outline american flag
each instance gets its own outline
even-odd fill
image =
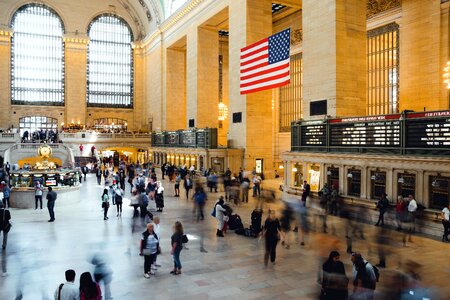
[[[287,29],[241,49],[240,64],[240,95],[247,94],[263,90],[279,87],[290,83],[290,29]]]

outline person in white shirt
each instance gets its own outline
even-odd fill
[[[442,239],[443,242],[449,242],[448,236],[450,233],[450,204],[442,210],[442,222],[444,229],[444,233]]]
[[[153,219],[154,227],[154,232],[155,232],[157,236],[159,241],[161,240],[160,232],[161,234],[160,218],[157,216],[156,215]],[[160,251],[160,247],[158,243],[158,249],[157,254],[155,258],[153,266],[156,268],[161,267],[161,265],[157,264],[157,262],[156,261]]]
[[[62,284],[59,285],[55,292],[54,297],[55,300],[79,300],[80,298],[79,287],[74,284],[75,279],[76,275],[75,271],[70,269],[65,272],[66,283]]]
[[[415,200],[413,195],[409,195],[408,197],[409,199],[408,208],[407,206],[408,212],[408,213],[412,222],[412,232],[415,232],[415,221],[416,213],[418,206],[416,200]]]
[[[226,211],[224,207],[223,208],[224,202],[223,196],[220,196],[219,201],[216,203],[215,208],[215,216],[217,220],[217,229],[216,236],[220,237],[224,237],[223,233],[223,229],[225,220],[225,214],[224,214]]]

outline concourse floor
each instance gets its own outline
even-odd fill
[[[350,257],[346,252],[344,220],[329,216],[329,229],[327,234],[316,231],[311,232],[305,246],[299,245],[297,233],[291,233],[292,246],[288,249],[278,246],[276,265],[263,266],[264,244],[262,240],[239,236],[230,230],[225,238],[217,238],[215,234],[216,222],[210,215],[211,209],[220,193],[209,194],[204,221],[197,222],[192,213],[192,200],[187,201],[181,187],[181,198],[173,198],[173,185],[165,180],[165,208],[163,213],[154,213],[160,215],[162,228],[161,239],[162,255],[157,258],[162,267],[149,279],[143,278],[143,258],[138,255],[140,238],[143,229],[140,224],[133,226],[132,209],[125,202],[122,218],[116,217],[115,206],[111,206],[108,220],[104,222],[100,198],[104,186],[98,186],[94,175],[90,175],[81,187],[81,198],[77,204],[62,207],[56,202],[56,222],[47,223],[49,218],[47,210],[11,209],[13,225],[6,251],[2,252],[1,261],[4,274],[0,279],[0,300],[14,299],[22,293],[24,299],[53,299],[53,293],[60,283],[64,282],[64,270],[73,268],[77,274],[76,285],[82,272],[94,270],[90,261],[94,254],[100,254],[105,257],[114,273],[111,286],[113,299],[318,299],[319,287],[317,283],[318,267],[331,250],[337,249],[341,254],[341,260],[346,264],[347,276],[351,277],[351,266]],[[450,245],[426,238],[416,237],[404,247],[399,233],[389,230],[389,243],[384,243],[383,247],[387,254],[387,268],[381,270],[378,299],[385,299],[381,292],[392,284],[393,275],[402,270],[407,260],[413,259],[420,264],[416,269],[422,277],[424,286],[433,288],[435,295],[434,299],[449,299],[450,289],[448,282],[450,278]],[[190,240],[181,254],[183,274],[176,276],[169,274],[172,267],[170,252],[171,225],[177,220],[181,221]],[[374,243],[378,227],[363,224],[366,240],[355,239],[352,250],[361,252],[372,263],[378,263],[378,245]],[[251,197],[250,202],[233,208],[241,216],[246,227],[250,225],[250,214],[256,203]],[[280,212],[281,204],[277,202],[264,205]],[[200,252],[202,243],[207,252]],[[129,197],[129,184],[126,191]]]

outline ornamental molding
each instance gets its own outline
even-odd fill
[[[301,43],[302,43],[303,39],[303,34],[302,29],[294,29],[291,34],[291,40],[290,42],[291,46],[295,46]]]
[[[380,13],[396,8],[401,7],[401,0],[368,0],[367,3],[367,18],[370,18]]]

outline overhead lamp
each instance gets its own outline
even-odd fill
[[[348,178],[353,178],[353,175],[350,171],[347,175]]]
[[[284,167],[281,163],[279,166],[279,169],[284,169]]]

